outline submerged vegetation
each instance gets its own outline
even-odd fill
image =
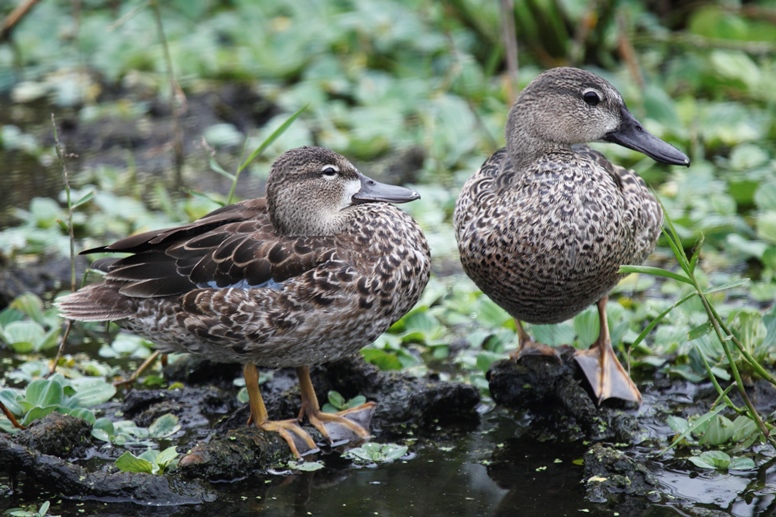
[[[7,199],[0,208],[0,263],[15,279],[0,296],[0,401],[23,426],[54,411],[85,418],[97,443],[148,448],[137,456],[128,450],[115,464],[124,471],[160,473],[176,465],[176,449],[158,444],[181,429],[167,414],[146,427],[102,415],[99,406],[117,395],[111,383],[151,354],[152,344],[104,325],[74,325],[53,376],[46,376],[66,330],[51,301],[70,288],[71,244],[78,251],[133,233],[190,221],[227,202],[261,195],[271,160],[290,147],[315,143],[348,156],[367,173],[416,187],[423,199],[403,207],[421,224],[432,247],[434,276],[417,306],[361,354],[380,369],[458,377],[477,387],[489,403],[486,374],[491,364],[518,347],[514,323],[507,313],[480,293],[461,271],[450,221],[459,187],[502,142],[508,106],[520,89],[546,67],[570,64],[592,69],[614,84],[649,131],[687,151],[693,166],[666,168],[637,153],[611,145],[599,148],[614,162],[633,167],[657,192],[668,218],[667,228],[647,266],[623,268],[629,274],[613,292],[607,309],[613,345],[628,359],[635,380],[679,379],[698,384],[713,382],[717,403],[688,417],[666,417],[675,437],[655,447],[654,454],[675,446],[681,469],[749,470],[759,467],[754,449],[767,440],[776,420],[773,413],[759,413],[746,393],[757,379],[773,383],[776,344],[776,4],[721,2],[665,11],[636,1],[587,2],[582,0],[514,1],[515,46],[503,38],[501,3],[483,0],[429,0],[281,2],[186,0],[75,4],[63,0],[38,3],[15,27],[0,48],[0,93],[7,101],[0,111],[0,153],[8,169],[0,179]],[[599,333],[594,306],[567,322],[528,329],[537,341],[587,348]],[[371,465],[401,459],[408,451],[397,444],[369,444],[348,453],[356,464]],[[333,391],[328,397],[332,411],[360,403]],[[139,384],[167,385],[157,366],[142,375]],[[65,187],[49,114],[54,113],[67,178]],[[26,268],[46,271],[49,281],[31,280],[18,273]],[[8,417],[0,416],[0,430],[15,432]],[[76,261],[80,286],[85,263]]]

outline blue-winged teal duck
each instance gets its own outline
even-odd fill
[[[524,89],[510,110],[506,127],[506,148],[495,152],[464,185],[455,209],[454,224],[463,267],[480,289],[516,319],[520,345],[516,357],[529,353],[552,353],[546,346],[532,341],[520,323],[551,324],[569,319],[593,303],[597,303],[601,330],[597,341],[586,351],[576,352],[575,359],[588,379],[599,402],[612,397],[640,403],[642,396],[617,359],[611,345],[606,316],[607,293],[620,281],[619,265],[642,263],[654,248],[662,222],[662,210],[642,179],[632,171],[610,163],[602,154],[582,144],[590,142],[612,142],[641,152],[661,163],[689,166],[688,156],[647,132],[628,110],[622,98],[610,83],[590,72],[572,68],[555,68],[541,74]]]
[[[286,152],[274,162],[267,182],[267,196],[223,207],[186,226],[138,234],[82,253],[111,252],[131,253],[125,258],[101,259],[93,266],[107,273],[103,281],[62,298],[57,305],[65,318],[83,321],[112,321],[153,341],[162,352],[190,352],[218,362],[243,363],[252,421],[263,430],[279,432],[297,457],[317,449],[313,440],[297,423],[304,417],[327,438],[365,439],[370,433],[355,421],[368,422],[374,410],[374,401],[337,415],[322,413],[310,380],[309,367],[351,355],[374,340],[415,304],[429,279],[430,255],[427,240],[412,217],[390,204],[416,200],[420,195],[406,188],[381,184],[361,174],[346,158],[325,148],[303,147]],[[259,389],[257,367],[295,367],[300,383],[302,401],[299,419],[270,422]]]

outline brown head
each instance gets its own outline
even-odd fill
[[[574,144],[602,141],[615,143],[641,152],[662,163],[680,165],[689,165],[689,158],[674,147],[647,132],[628,110],[619,92],[606,80],[588,71],[567,67],[559,67],[547,71],[539,75],[523,90],[510,111],[506,128],[507,148],[516,164],[526,157],[567,148]]]
[[[401,203],[420,198],[416,192],[402,187],[382,184],[363,175],[345,157],[326,148],[305,146],[287,151],[274,162],[267,184],[267,203],[272,223],[278,233],[297,236],[306,235],[332,235],[342,230],[347,222],[348,208],[354,205],[367,202],[381,202]]]

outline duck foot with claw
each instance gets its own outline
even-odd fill
[[[599,314],[600,328],[599,339],[587,350],[576,352],[574,358],[583,372],[593,391],[598,404],[609,398],[616,398],[640,404],[642,399],[640,392],[617,358],[612,347],[606,315],[606,304],[609,297],[603,297],[597,304]]]
[[[298,418],[279,421],[270,421],[258,385],[258,372],[255,365],[248,364],[243,368],[248,392],[251,417],[248,423],[253,423],[262,430],[277,433],[287,442],[294,456],[298,458],[315,453],[320,450],[309,433],[300,426],[305,417],[312,426],[316,428],[331,446],[360,443],[368,439],[370,435],[368,428],[377,405],[373,401],[334,414],[322,412],[310,378],[309,367],[300,367],[296,368],[301,390],[301,408]]]

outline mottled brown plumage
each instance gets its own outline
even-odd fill
[[[223,207],[188,225],[126,237],[108,246],[88,250],[83,253],[120,252],[132,255],[118,259],[100,259],[94,266],[108,273],[101,282],[64,297],[57,303],[64,317],[80,321],[117,321],[120,325],[152,340],[164,352],[190,352],[218,362],[246,363],[246,378],[251,366],[296,367],[303,385],[303,406],[310,406],[307,418],[321,417],[304,388],[307,367],[349,356],[371,342],[415,305],[429,278],[429,245],[416,222],[400,209],[381,201],[407,202],[419,196],[406,188],[379,184],[362,175],[342,156],[323,148],[305,147],[285,152],[274,164],[267,185],[267,198],[255,199]],[[292,429],[297,447],[301,429]]]
[[[600,400],[612,396],[640,402],[640,395],[624,371],[611,375],[625,379],[610,379],[605,362],[616,359],[611,351],[605,315],[606,295],[622,276],[617,272],[621,264],[641,264],[654,248],[662,221],[662,210],[642,179],[631,170],[611,164],[602,154],[582,144],[594,141],[610,141],[641,151],[660,162],[689,165],[686,155],[646,132],[627,110],[621,96],[608,82],[589,72],[571,68],[555,68],[542,74],[526,87],[510,111],[506,132],[507,147],[494,153],[464,186],[455,209],[454,222],[463,268],[479,287],[517,320],[521,341],[520,354],[535,348],[518,322],[541,324],[557,323],[568,319],[598,301],[603,331],[592,349],[600,365],[587,365],[591,353],[581,352],[576,358],[589,377]]]

